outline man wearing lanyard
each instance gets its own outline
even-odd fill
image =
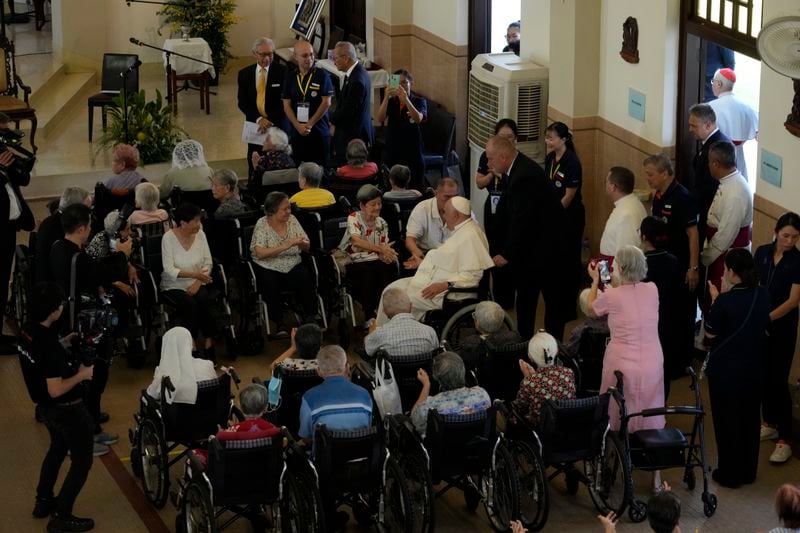
[[[282,89],[287,69],[279,63],[273,63],[275,45],[271,39],[261,37],[254,42],[251,50],[257,64],[242,68],[238,74],[238,86],[237,101],[239,109],[245,116],[246,121],[258,124],[260,134],[266,132],[267,128],[274,126],[286,130],[284,107],[281,100]],[[253,170],[252,153],[261,150],[261,145],[248,143],[247,161],[250,175]]]
[[[310,42],[302,41],[294,45],[294,56],[299,68],[294,75],[288,75],[285,79],[282,96],[285,114],[293,127],[291,133],[291,143],[295,162],[314,162],[327,169],[328,164],[330,137],[328,114],[332,95],[334,90],[328,74],[324,69],[317,69],[314,64],[314,52]]]

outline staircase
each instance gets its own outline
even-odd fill
[[[97,91],[96,81],[97,75],[93,72],[68,72],[63,64],[55,66],[51,74],[44,79],[41,84],[35,87],[30,97],[31,106],[35,108],[38,120],[37,137],[47,139],[52,138],[75,108],[81,106],[86,107],[87,98]]]

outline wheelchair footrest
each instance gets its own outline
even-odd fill
[[[630,435],[631,456],[632,464],[638,468],[647,468],[651,469],[685,466],[685,452],[688,447],[688,443],[683,433],[675,428],[639,430]]]

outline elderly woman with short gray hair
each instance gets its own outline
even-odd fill
[[[458,351],[466,366],[472,370],[476,370],[486,353],[486,344],[490,344],[494,347],[499,348],[511,344],[519,343],[523,340],[518,332],[509,330],[505,324],[506,313],[499,304],[493,301],[484,301],[477,305],[472,315],[474,322],[476,334],[470,335],[463,339]]]
[[[232,169],[222,169],[215,171],[211,179],[211,189],[213,197],[221,203],[212,216],[218,220],[235,218],[243,213],[249,211],[248,207],[240,198],[238,192],[238,176]]]
[[[487,392],[479,386],[471,387],[466,387],[465,377],[466,373],[464,363],[459,355],[453,352],[444,352],[434,358],[432,372],[433,379],[439,384],[439,393],[430,397],[430,379],[426,371],[420,368],[417,373],[417,378],[422,384],[422,390],[418,399],[412,408],[411,415],[412,422],[419,433],[424,436],[426,431],[428,414],[429,410],[435,410],[440,414],[467,414],[484,411],[490,407],[491,400]]]
[[[373,162],[368,161],[369,151],[363,140],[357,138],[349,141],[346,150],[346,156],[347,164],[337,169],[337,177],[346,180],[352,180],[356,181],[363,180],[373,177],[378,173],[378,166]]]
[[[645,256],[639,248],[630,245],[617,250],[614,262],[615,269],[611,287],[599,292],[599,274],[596,262],[590,262],[587,270],[593,282],[588,297],[589,316],[607,316],[611,337],[607,346],[603,362],[601,393],[616,385],[615,371],[620,370],[624,375],[624,393],[628,412],[639,412],[645,409],[664,407],[663,364],[663,355],[658,333],[658,292],[654,283],[642,281],[647,273],[647,264]],[[664,416],[632,418],[628,425],[629,431],[664,428],[665,422]],[[613,401],[609,408],[612,430],[619,429],[619,407]]]
[[[298,167],[292,157],[292,150],[290,145],[288,136],[282,129],[273,126],[267,129],[265,138],[261,152],[253,152],[252,156],[252,161],[254,169],[254,176],[260,177],[264,172],[269,171],[289,169]]]
[[[308,252],[310,248],[308,237],[297,219],[292,214],[288,196],[284,192],[274,191],[266,196],[264,207],[266,215],[257,221],[250,245],[250,249],[259,290],[266,301],[271,315],[278,325],[283,312],[280,294],[288,289],[295,294],[304,321],[313,321],[316,317],[316,299],[314,278],[301,260],[301,252]]]

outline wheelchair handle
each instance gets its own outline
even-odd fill
[[[227,372],[231,377],[237,386],[241,383],[241,379],[236,371],[234,367],[228,367],[228,371]]]

